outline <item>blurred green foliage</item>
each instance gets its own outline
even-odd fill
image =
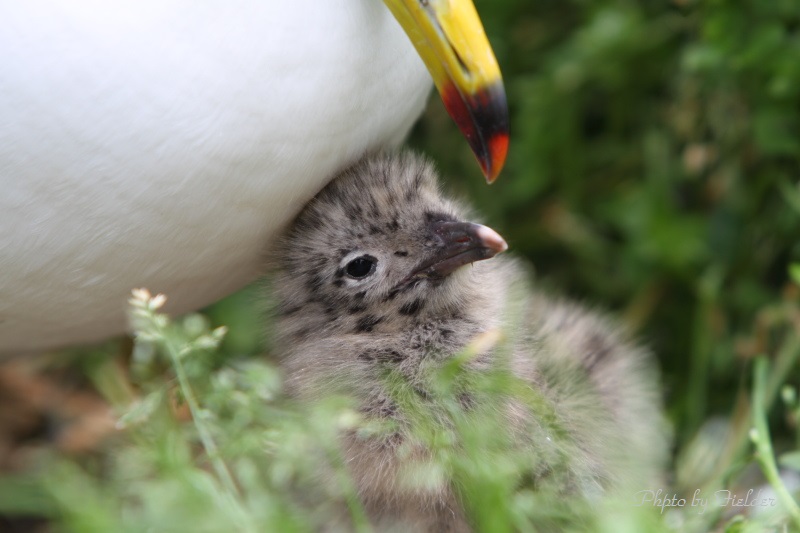
[[[761,308],[779,298],[788,278],[786,266],[800,255],[800,0],[555,1],[477,0],[477,5],[504,74],[511,116],[511,145],[506,170],[488,191],[466,145],[455,134],[442,106],[435,100],[413,134],[413,146],[434,158],[454,189],[469,197],[486,219],[508,239],[512,252],[527,257],[536,267],[540,281],[555,290],[620,313],[658,353],[663,367],[669,404],[682,439],[688,439],[710,412],[728,412],[743,372],[736,348]]]
[[[496,532],[572,531],[576,532],[667,531],[656,506],[632,505],[626,490],[601,495],[591,489],[573,492],[571,473],[582,468],[569,452],[579,445],[564,429],[549,400],[516,378],[502,365],[487,372],[476,372],[467,364],[492,342],[505,353],[511,340],[498,333],[478,340],[441,366],[431,366],[423,378],[427,394],[388,367],[384,376],[391,398],[409,416],[408,423],[365,417],[351,397],[331,395],[309,404],[285,396],[280,371],[261,357],[219,364],[218,355],[227,328],[211,328],[207,318],[193,313],[174,321],[158,311],[165,299],[139,289],[130,300],[135,337],[130,376],[137,390],[135,395],[112,357],[97,365],[91,375],[116,408],[120,430],[102,459],[80,461],[43,449],[35,467],[21,475],[0,478],[0,516],[48,518],[50,530],[89,533],[157,531],[240,532],[372,531],[347,470],[338,435],[353,432],[378,444],[393,435],[403,434],[396,453],[408,461],[396,480],[398,486],[426,492],[449,484],[456,491],[477,531]],[[515,436],[499,413],[511,398],[538,414],[530,429],[554,444],[550,453],[535,454]],[[467,389],[475,402],[466,409],[461,398]],[[419,456],[420,445],[431,453]],[[549,465],[545,475],[539,462]]]
[[[618,492],[577,494],[569,489],[576,443],[563,428],[552,403],[500,366],[478,374],[467,364],[491,341],[501,353],[514,341],[498,332],[478,339],[440,366],[431,365],[422,378],[427,394],[420,396],[418,386],[387,367],[385,377],[390,397],[408,417],[402,429],[392,421],[364,418],[351,398],[334,395],[306,405],[284,395],[279,368],[260,357],[220,360],[235,353],[237,344],[222,348],[226,327],[213,328],[207,318],[193,313],[174,321],[158,311],[166,299],[138,289],[130,303],[135,335],[129,372],[123,372],[116,357],[96,358],[87,374],[115,407],[121,432],[108,442],[106,453],[79,461],[47,448],[40,451],[35,465],[19,475],[0,477],[0,517],[48,519],[48,530],[80,533],[116,531],[371,531],[336,438],[344,431],[379,440],[402,431],[403,441],[396,453],[412,458],[421,445],[431,455],[409,460],[396,481],[418,491],[448,484],[456,490],[476,531],[669,532],[735,531],[739,532],[786,531],[789,524],[800,525],[800,511],[777,466],[800,472],[800,451],[787,452],[776,459],[767,417],[780,395],[789,419],[796,427],[800,410],[797,389],[784,383],[800,354],[800,334],[786,334],[773,362],[758,357],[751,401],[745,414],[734,419],[724,445],[713,432],[704,431],[688,447],[671,476],[673,488],[645,487],[640,491],[623,483]],[[748,516],[741,507],[730,509],[713,502],[702,511],[675,501],[694,490],[706,495],[739,490],[732,477],[754,458],[780,503]],[[532,429],[554,443],[549,453],[524,446],[497,414],[510,398],[536,413]],[[787,319],[800,321],[800,305],[772,307],[772,325],[783,327]],[[637,494],[663,490],[662,500],[637,500]],[[466,409],[460,398],[465,390],[477,401]],[[547,465],[547,475],[537,477],[540,461]],[[754,456],[747,458],[748,442],[756,444]],[[800,277],[796,264],[791,276]]]

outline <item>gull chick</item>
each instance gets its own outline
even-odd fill
[[[555,446],[563,446],[568,462],[564,491],[587,494],[622,488],[641,490],[653,482],[664,448],[658,389],[646,351],[632,343],[612,322],[579,306],[529,289],[526,272],[517,261],[503,256],[491,259],[508,248],[504,240],[492,229],[470,221],[469,211],[440,192],[432,165],[412,153],[370,157],[340,175],[308,204],[281,242],[273,280],[277,298],[277,338],[290,392],[310,402],[341,391],[353,396],[366,417],[393,421],[398,430],[389,437],[366,437],[355,432],[342,436],[343,454],[368,517],[379,530],[470,531],[469,519],[453,489],[445,483],[417,488],[403,482],[402,468],[425,454],[400,452],[409,437],[407,417],[395,402],[384,378],[388,369],[401,376],[424,397],[426,372],[452,358],[496,330],[503,332],[511,346],[505,362],[511,373],[534,393],[545,399],[566,439],[550,439],[549,421],[510,398],[501,419],[518,445],[529,451],[539,486],[553,478]],[[500,349],[488,342],[468,365],[477,373],[501,363]],[[514,301],[521,301],[522,319],[511,320],[508,312]],[[469,390],[462,401],[469,410]]]

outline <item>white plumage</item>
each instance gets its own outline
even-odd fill
[[[172,313],[203,306],[254,279],[260,269],[262,251],[269,240],[335,172],[369,150],[399,144],[421,112],[431,85],[430,77],[405,33],[379,0],[312,0],[202,3],[173,1],[104,2],[34,1],[4,3],[0,8],[0,203],[0,354],[96,340],[125,330],[125,302],[131,288],[141,286],[169,294]]]

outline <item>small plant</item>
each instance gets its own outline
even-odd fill
[[[313,405],[297,405],[282,394],[279,370],[260,360],[239,361],[214,367],[214,353],[225,335],[225,328],[212,329],[201,315],[190,315],[175,322],[159,311],[166,297],[138,289],[131,300],[135,339],[131,369],[136,395],[117,404],[120,431],[99,457],[80,462],[53,455],[43,460],[41,470],[28,479],[0,481],[0,495],[24,485],[37,502],[32,510],[49,517],[58,528],[79,533],[109,531],[315,531],[333,523],[342,523],[341,510],[346,509],[348,527],[360,532],[370,529],[339,451],[338,436],[344,431],[354,431],[370,439],[394,429],[361,417],[347,397],[332,397]],[[622,514],[624,502],[599,499],[592,503],[560,491],[538,490],[530,484],[535,463],[527,451],[513,445],[512,438],[496,416],[497,402],[515,396],[547,417],[548,404],[501,369],[476,376],[465,365],[488,344],[504,343],[501,332],[492,331],[477,339],[461,355],[430,371],[429,383],[435,406],[421,399],[400,376],[386,374],[397,402],[410,415],[410,441],[431,451],[429,462],[409,466],[405,483],[453,483],[478,531],[615,531],[620,519],[639,530],[659,530],[658,516],[653,509],[641,508]],[[0,504],[0,512],[21,512],[31,501],[11,498]],[[468,411],[460,399],[467,388],[477,401]],[[559,438],[556,426],[550,424],[556,452]]]
[[[263,358],[223,359],[217,353],[226,333],[223,327],[212,328],[204,317],[196,314],[174,321],[159,311],[166,298],[137,289],[130,302],[135,335],[129,374],[115,379],[126,382],[115,389],[107,371],[94,372],[95,380],[119,413],[118,432],[98,455],[78,461],[46,451],[37,470],[25,476],[0,478],[0,513],[46,516],[57,529],[78,533],[116,531],[316,531],[335,522],[358,531],[370,530],[339,449],[338,436],[349,431],[370,439],[397,429],[361,417],[353,400],[339,395],[311,405],[299,405],[283,395],[281,372]],[[403,377],[387,370],[386,377],[393,400],[408,414],[410,443],[431,451],[425,463],[410,463],[402,482],[419,485],[449,483],[454,487],[477,531],[714,531],[800,530],[800,510],[778,467],[798,469],[797,437],[789,446],[782,440],[779,460],[767,416],[779,396],[788,409],[787,423],[796,430],[799,411],[796,388],[785,384],[800,355],[796,304],[782,302],[765,311],[774,346],[765,346],[771,358],[755,359],[751,400],[732,417],[723,454],[717,448],[709,479],[701,486],[701,492],[729,490],[748,461],[748,442],[756,445],[754,458],[775,493],[776,504],[762,513],[716,505],[700,516],[677,491],[674,504],[657,505],[618,497],[577,498],[566,492],[532,484],[537,463],[528,450],[516,446],[497,415],[497,403],[512,398],[529,406],[553,440],[555,456],[548,458],[549,466],[569,463],[570,439],[560,432],[550,404],[501,368],[479,373],[468,370],[470,360],[491,345],[501,354],[508,340],[502,331],[490,331],[479,337],[459,355],[431,369],[426,378],[426,395],[419,395]],[[690,463],[692,445],[678,458],[678,473]]]

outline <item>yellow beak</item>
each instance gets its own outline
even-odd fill
[[[488,181],[493,183],[503,167],[508,147],[508,113],[505,93],[499,68],[474,6],[471,0],[384,0],[411,40],[428,69],[449,113],[464,134]]]

